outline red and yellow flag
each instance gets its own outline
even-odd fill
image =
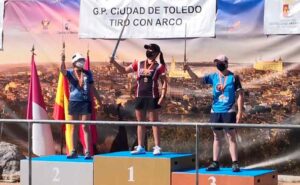
[[[70,120],[70,117],[68,112],[69,98],[69,93],[70,95],[69,89],[69,85],[67,80],[65,76],[60,72],[59,74],[59,78],[58,83],[56,97],[55,99],[54,112],[53,116],[55,120]],[[67,152],[69,155],[69,152],[73,150],[73,138],[71,134],[71,129],[73,129],[73,125],[69,124],[67,124],[63,126],[64,128],[66,143]]]
[[[96,125],[90,125],[91,142],[91,147],[90,145],[91,150],[90,152],[93,156],[94,154],[94,150],[93,152],[94,147],[92,146],[96,145],[97,141],[97,132]],[[93,92],[91,92],[92,102],[92,109],[91,120],[96,120],[96,118],[97,102],[94,96]],[[86,148],[86,144],[84,140],[84,133],[82,125],[81,124],[79,131],[79,135],[81,143],[83,146],[83,148]],[[86,69],[84,70],[90,70],[90,63],[89,50],[87,53],[87,57],[84,68]]]

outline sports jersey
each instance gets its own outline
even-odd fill
[[[218,113],[235,112],[235,108],[234,108],[236,96],[236,92],[241,89],[242,89],[242,86],[239,77],[234,75],[231,71],[225,76],[218,72],[215,72],[204,76],[203,81],[205,84],[209,84],[212,85],[213,99],[212,109],[211,112],[214,113]]]
[[[80,75],[83,75],[83,86],[81,87],[79,86],[79,82],[77,78],[75,76],[74,71],[73,69],[69,69],[68,71],[67,69],[67,74],[66,76],[69,82],[70,96],[69,100],[72,101],[89,101],[91,100],[90,95],[90,84],[92,84],[94,82],[92,74],[92,72],[88,70],[83,70],[82,74]]]
[[[165,65],[162,65],[156,62],[150,65],[151,64],[146,65],[146,61],[141,61],[139,62],[137,61],[131,64],[131,68],[137,73],[137,82],[136,93],[136,97],[150,97],[155,98],[159,97],[158,82],[158,80],[161,75],[165,75],[166,71],[166,69]]]

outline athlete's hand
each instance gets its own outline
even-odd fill
[[[115,60],[113,57],[110,57],[110,63],[112,64]]]
[[[236,116],[236,123],[241,123],[242,122],[243,114],[242,112],[238,112]]]
[[[64,62],[65,62],[65,57],[66,59],[64,51],[61,55],[61,61]]]
[[[184,71],[188,71],[190,68],[188,64],[184,64],[183,69]]]
[[[158,105],[160,105],[161,106],[164,99],[164,96],[162,96],[159,98]]]

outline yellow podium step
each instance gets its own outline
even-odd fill
[[[138,155],[132,155],[127,151],[125,152],[119,152],[100,155],[94,156],[94,185],[171,185],[171,172],[177,170],[190,169],[194,167],[195,163],[194,156],[191,154],[165,153],[161,153],[163,155],[155,156],[151,153],[142,154]]]

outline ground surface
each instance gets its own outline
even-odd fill
[[[280,183],[277,185],[300,185],[300,183]],[[0,185],[20,185],[20,183],[0,183]]]

